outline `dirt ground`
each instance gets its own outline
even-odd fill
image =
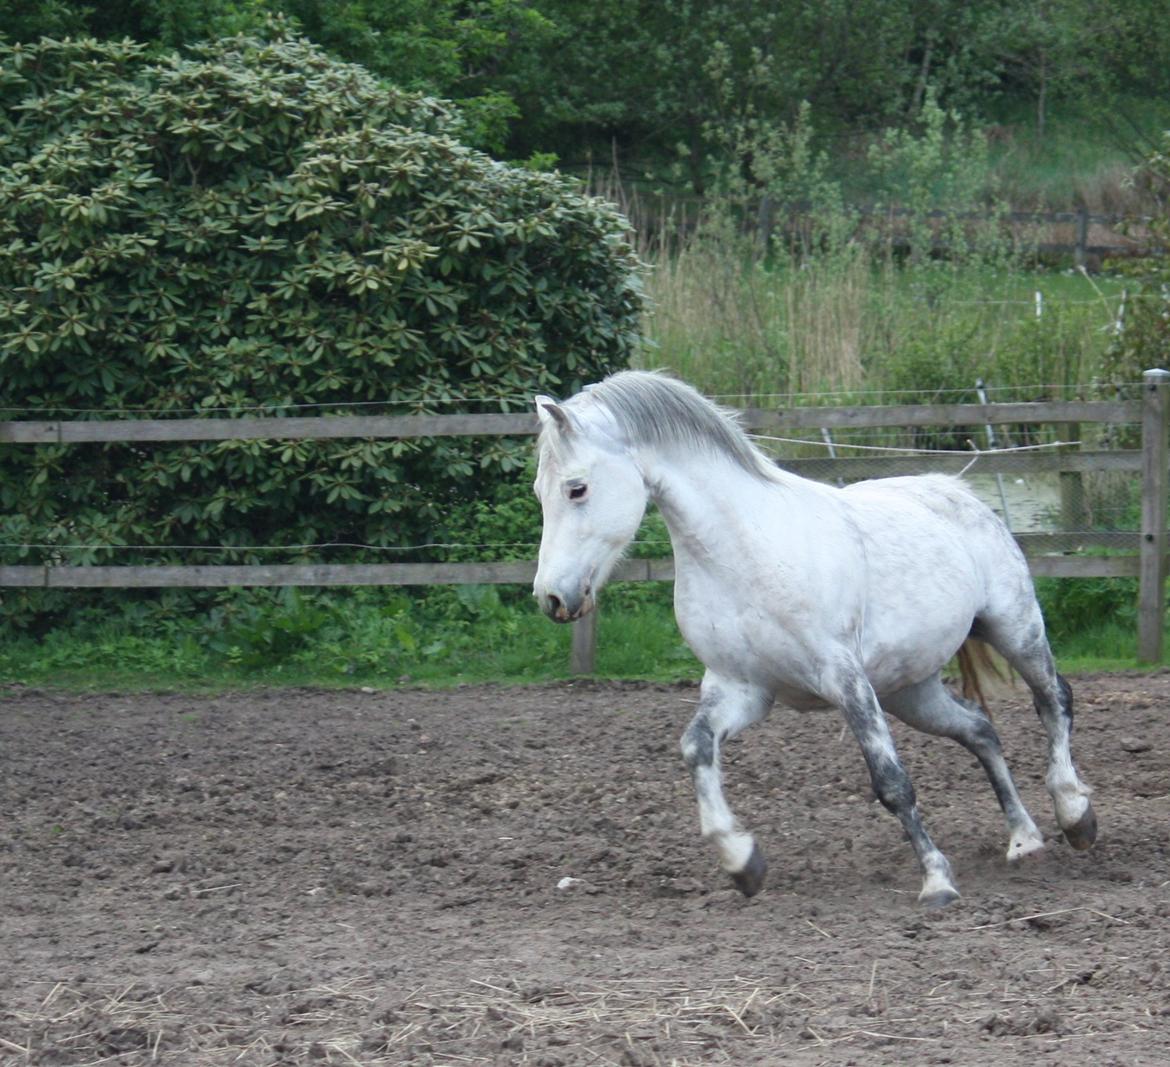
[[[14,688],[0,691],[0,1062],[7,1064],[444,1064],[543,1065],[1082,1064],[1139,1066],[1170,1063],[1170,673],[1073,678],[1079,704],[1074,753],[1095,794],[1102,836],[1093,852],[1077,854],[1059,839],[1043,784],[1044,740],[1029,703],[1019,694],[1001,702],[996,715],[1021,790],[1050,846],[1015,868],[1002,859],[1007,835],[989,786],[972,758],[954,745],[895,728],[931,833],[950,858],[964,899],[936,913],[915,904],[920,874],[894,820],[873,801],[859,751],[832,714],[777,711],[727,748],[726,780],[733,807],[757,834],[771,865],[767,889],[749,901],[733,892],[698,833],[692,790],[676,746],[697,697],[693,687],[581,683],[529,688],[477,687],[446,691],[262,691],[224,695],[78,695]]]

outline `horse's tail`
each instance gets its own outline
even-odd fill
[[[1010,681],[1002,666],[987,643],[977,638],[969,637],[963,644],[956,654],[960,675],[961,692],[963,697],[977,703],[982,709],[989,719],[993,718],[983,687],[991,678],[1005,684]]]

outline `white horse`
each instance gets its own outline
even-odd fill
[[[1073,847],[1086,850],[1096,838],[1096,815],[1071,759],[1072,694],[1055,667],[1025,559],[1004,524],[955,477],[935,475],[872,480],[837,489],[784,472],[752,444],[730,413],[710,403],[689,386],[660,373],[619,372],[561,404],[543,395],[535,399],[541,427],[535,488],[543,510],[543,528],[534,593],[542,608],[556,622],[572,622],[592,609],[599,591],[638,529],[648,503],[656,503],[669,529],[675,560],[675,609],[680,631],[705,668],[698,711],[682,738],[682,753],[695,781],[702,834],[713,839],[723,867],[748,897],[761,889],[766,868],[759,846],[734,818],[722,791],[718,760],[722,743],[765,715],[776,700],[796,709],[838,707],[863,751],[877,797],[900,821],[924,871],[920,902],[937,907],[958,898],[948,861],[927,834],[882,710],[925,732],[953,738],[971,751],[983,765],[1007,820],[1011,861],[1043,847],[1043,838],[1021,801],[987,712],[951,695],[941,682],[940,670],[973,638],[994,646],[1028,685],[1049,739],[1047,785],[1062,832]]]

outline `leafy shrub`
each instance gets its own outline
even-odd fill
[[[439,412],[518,409],[534,390],[566,393],[626,363],[637,336],[641,296],[623,221],[561,177],[504,166],[458,143],[458,121],[444,103],[386,87],[360,68],[339,62],[277,25],[270,40],[238,36],[158,61],[130,42],[56,41],[0,49],[0,405],[21,417],[274,413]],[[485,497],[500,475],[525,463],[524,442],[448,438],[429,441],[359,440],[9,447],[0,454],[0,542],[55,547],[2,550],[8,561],[126,562],[183,558],[178,550],[137,557],[101,546],[364,544],[403,545],[431,542],[453,503]],[[53,600],[8,596],[6,610],[27,620]],[[258,557],[240,546],[232,560],[252,562]],[[296,550],[267,561],[303,558]],[[63,545],[100,546],[82,553]]]
[[[444,558],[454,561],[471,561],[485,558],[482,546],[493,545],[493,559],[512,561],[534,559],[541,534],[541,509],[532,489],[535,467],[531,453],[528,462],[506,479],[501,479],[481,496],[454,502],[447,514],[442,529]]]
[[[1079,634],[1091,632],[1105,620],[1119,626],[1131,634],[1137,623],[1137,580],[1124,578],[1072,578],[1048,579],[1040,578],[1035,582],[1050,638],[1058,645]]]

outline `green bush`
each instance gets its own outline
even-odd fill
[[[518,409],[534,390],[566,393],[625,364],[637,338],[641,301],[634,258],[620,216],[561,177],[504,166],[458,142],[458,121],[444,103],[392,89],[274,25],[270,41],[240,36],[158,60],[130,42],[52,41],[0,48],[0,403],[9,418],[224,415],[260,408],[267,413],[416,413]],[[487,496],[500,475],[525,464],[525,442],[447,438],[427,441],[359,440],[21,447],[0,452],[0,542],[55,547],[2,549],[4,561],[100,563],[186,559],[180,550],[137,556],[101,545],[240,545],[230,561],[291,561],[304,553],[258,556],[241,546],[330,542],[406,546],[434,541],[452,505]],[[54,601],[9,595],[5,613],[28,621]]]
[[[1137,580],[1125,578],[1072,578],[1050,579],[1041,578],[1036,581],[1037,592],[1043,611],[1050,638],[1056,645],[1064,644],[1081,634],[1091,633],[1106,620],[1132,635],[1137,625]]]

